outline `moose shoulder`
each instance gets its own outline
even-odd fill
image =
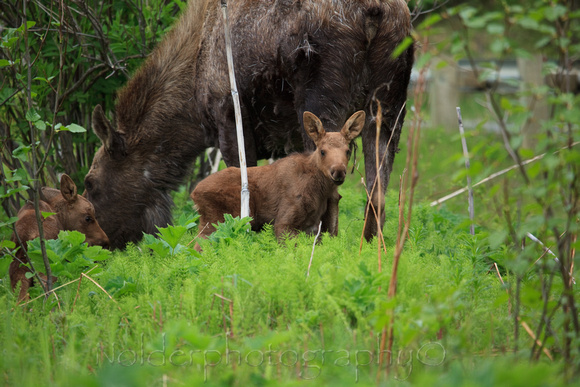
[[[256,165],[258,159],[284,156],[293,152],[314,149],[314,143],[304,129],[303,114],[307,110],[318,116],[327,132],[338,132],[348,117],[358,110],[366,111],[366,121],[361,133],[365,160],[366,184],[372,195],[369,205],[382,208],[405,114],[406,95],[413,59],[413,44],[396,58],[391,55],[397,46],[411,34],[409,9],[404,0],[364,0],[356,1],[316,0],[292,1],[238,0],[229,2],[234,61],[242,109],[246,154],[249,167]],[[116,106],[116,127],[109,123],[100,105],[93,112],[93,129],[104,144],[97,153],[86,179],[86,196],[94,203],[101,225],[110,238],[112,247],[123,248],[127,242],[140,240],[143,231],[150,233],[169,222],[172,203],[170,193],[184,181],[195,158],[209,146],[219,146],[227,166],[238,166],[234,111],[230,90],[219,1],[215,0],[192,1],[176,25],[119,94]],[[385,161],[378,172],[373,161],[376,153],[376,103],[382,106],[381,128],[378,153]],[[372,216],[366,221],[365,238],[371,239],[385,219],[376,220]],[[379,175],[381,188],[372,190]]]

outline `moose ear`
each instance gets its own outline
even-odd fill
[[[126,144],[123,135],[117,132],[113,127],[109,120],[107,119],[101,106],[97,105],[93,111],[92,120],[92,126],[95,133],[102,142],[106,150],[113,156],[124,156],[126,153]]]
[[[63,174],[61,178],[60,185],[60,189],[63,196],[66,201],[69,202],[76,200],[77,196],[77,188],[73,180],[67,175]]]
[[[349,142],[358,136],[364,127],[366,115],[364,111],[360,110],[355,113],[347,120],[342,129],[341,133]]]
[[[303,123],[305,131],[314,142],[316,145],[319,141],[326,133],[323,127],[322,123],[317,116],[310,112],[306,111],[303,114]]]

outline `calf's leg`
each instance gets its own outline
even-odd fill
[[[26,278],[26,274],[31,270],[24,266],[22,266],[18,260],[13,260],[10,265],[9,270],[9,274],[11,285],[12,290],[14,291],[19,281],[21,284],[20,291],[18,297],[18,301],[21,302],[28,300],[29,297],[28,292],[29,289],[32,284],[32,278]]]
[[[339,203],[341,196],[337,191],[327,200],[327,208],[326,212],[322,215],[321,220],[322,221],[321,232],[328,232],[332,236],[336,236],[338,232],[338,223],[339,207]]]

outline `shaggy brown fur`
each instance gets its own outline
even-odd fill
[[[316,146],[316,151],[291,155],[270,165],[248,168],[248,182],[250,193],[250,215],[254,218],[251,223],[254,230],[259,230],[267,223],[273,223],[275,234],[279,238],[286,233],[295,233],[299,231],[314,233],[322,220],[321,231],[336,235],[338,230],[338,204],[340,197],[336,188],[344,182],[350,151],[349,146],[351,141],[358,136],[365,123],[365,112],[359,111],[346,122],[340,133],[326,133],[320,120],[313,113],[305,112],[303,120],[305,130]],[[240,216],[240,193],[241,189],[240,168],[230,167],[208,177],[198,184],[191,196],[200,214],[200,236],[205,237],[215,231],[213,224],[224,221],[224,213]]]
[[[97,222],[93,205],[85,198],[77,194],[77,187],[69,176],[65,174],[61,178],[61,190],[46,187],[42,188],[42,199],[39,203],[41,212],[50,212],[56,214],[46,217],[43,221],[44,239],[56,239],[61,230],[76,230],[86,235],[86,242],[90,245],[98,245],[107,248],[109,244],[108,238]],[[18,211],[18,220],[15,224],[15,233],[11,238],[20,248],[16,254],[16,258],[11,263],[9,270],[11,284],[13,291],[19,281],[21,283],[19,301],[28,297],[28,290],[33,282],[33,278],[26,278],[25,274],[31,270],[27,267],[20,264],[29,262],[26,254],[27,242],[40,236],[33,203],[28,203]]]
[[[383,111],[379,156],[387,158],[380,172],[382,193],[386,190],[405,114],[404,104],[413,60],[413,44],[397,58],[390,57],[394,50],[411,32],[409,9],[404,0],[361,0],[357,1],[317,0],[237,0],[228,2],[235,69],[242,106],[245,142],[248,165],[256,165],[258,159],[284,156],[294,151],[312,150],[315,146],[303,128],[303,113],[308,110],[316,114],[329,132],[339,131],[341,124],[356,110],[366,110],[367,118],[362,134],[368,189],[372,188],[377,175],[375,166],[376,104],[380,101]],[[218,145],[228,166],[238,166],[238,158],[234,113],[227,70],[222,18],[218,0],[193,0],[180,20],[119,95],[116,111],[117,128],[110,124],[99,105],[93,115],[93,128],[103,143],[86,178],[87,196],[94,204],[101,223],[111,240],[112,247],[123,247],[127,242],[140,240],[143,231],[153,233],[156,225],[165,226],[170,220],[171,199],[168,193],[183,182],[195,157],[208,147]],[[371,215],[364,234],[369,240],[377,231],[377,223]],[[383,206],[384,199],[375,193],[371,201],[376,207]],[[393,134],[388,150],[387,145],[392,130]]]

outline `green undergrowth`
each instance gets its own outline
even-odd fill
[[[209,240],[199,241],[204,251],[200,254],[192,249],[197,241],[196,213],[185,189],[175,194],[174,225],[144,237],[143,242],[112,253],[93,270],[94,261],[82,255],[69,259],[76,271],[65,271],[56,260],[53,270],[59,277],[56,287],[67,283],[85,266],[83,280],[66,285],[47,301],[37,300],[19,307],[6,274],[0,280],[0,376],[6,385],[100,385],[104,386],[211,385],[376,385],[381,332],[394,312],[394,340],[390,373],[383,385],[414,385],[531,386],[563,384],[561,361],[549,362],[546,357],[531,365],[528,360],[533,341],[520,325],[517,352],[512,314],[514,285],[505,245],[496,241],[495,230],[476,226],[476,236],[469,235],[465,216],[451,204],[433,208],[424,200],[433,194],[428,181],[418,188],[422,199],[414,206],[413,219],[399,267],[396,299],[387,298],[398,219],[398,171],[394,171],[386,200],[385,251],[381,251],[381,273],[376,241],[360,244],[366,195],[356,170],[341,188],[339,234],[334,239],[325,234],[313,250],[313,237],[303,235],[278,243],[270,226],[260,233],[247,232],[247,221],[229,218]],[[520,318],[531,326],[541,318],[539,280],[536,270],[522,278]],[[69,251],[86,251],[77,243],[70,242]],[[560,293],[561,283],[553,281],[554,294]],[[421,161],[426,171],[434,165]],[[544,344],[550,350],[553,337]],[[48,245],[60,247],[60,240]]]
[[[397,297],[390,301],[386,295],[391,271],[398,199],[390,193],[387,197],[386,252],[381,253],[382,273],[378,271],[377,242],[360,244],[364,199],[354,176],[350,183],[342,189],[339,236],[332,238],[324,236],[313,252],[313,237],[303,235],[277,243],[271,227],[260,233],[246,232],[243,220],[231,219],[219,228],[218,237],[201,242],[204,252],[200,255],[192,250],[198,230],[183,217],[171,229],[161,229],[159,242],[168,244],[164,250],[148,236],[139,246],[131,245],[123,252],[118,251],[101,264],[102,271],[58,290],[58,304],[53,297],[45,304],[40,300],[18,307],[5,277],[0,288],[0,346],[1,350],[0,375],[7,385],[192,385],[204,382],[210,385],[291,385],[296,384],[375,385],[381,332],[394,310],[394,341],[391,373],[386,384],[449,385],[508,385],[513,367],[519,367],[530,385],[555,384],[558,365],[539,364],[532,367],[513,353],[513,322],[509,316],[506,291],[489,265],[500,255],[486,247],[483,230],[474,237],[466,233],[461,218],[443,209],[434,211],[426,204],[418,204],[399,268]],[[505,282],[511,278],[503,272]]]

